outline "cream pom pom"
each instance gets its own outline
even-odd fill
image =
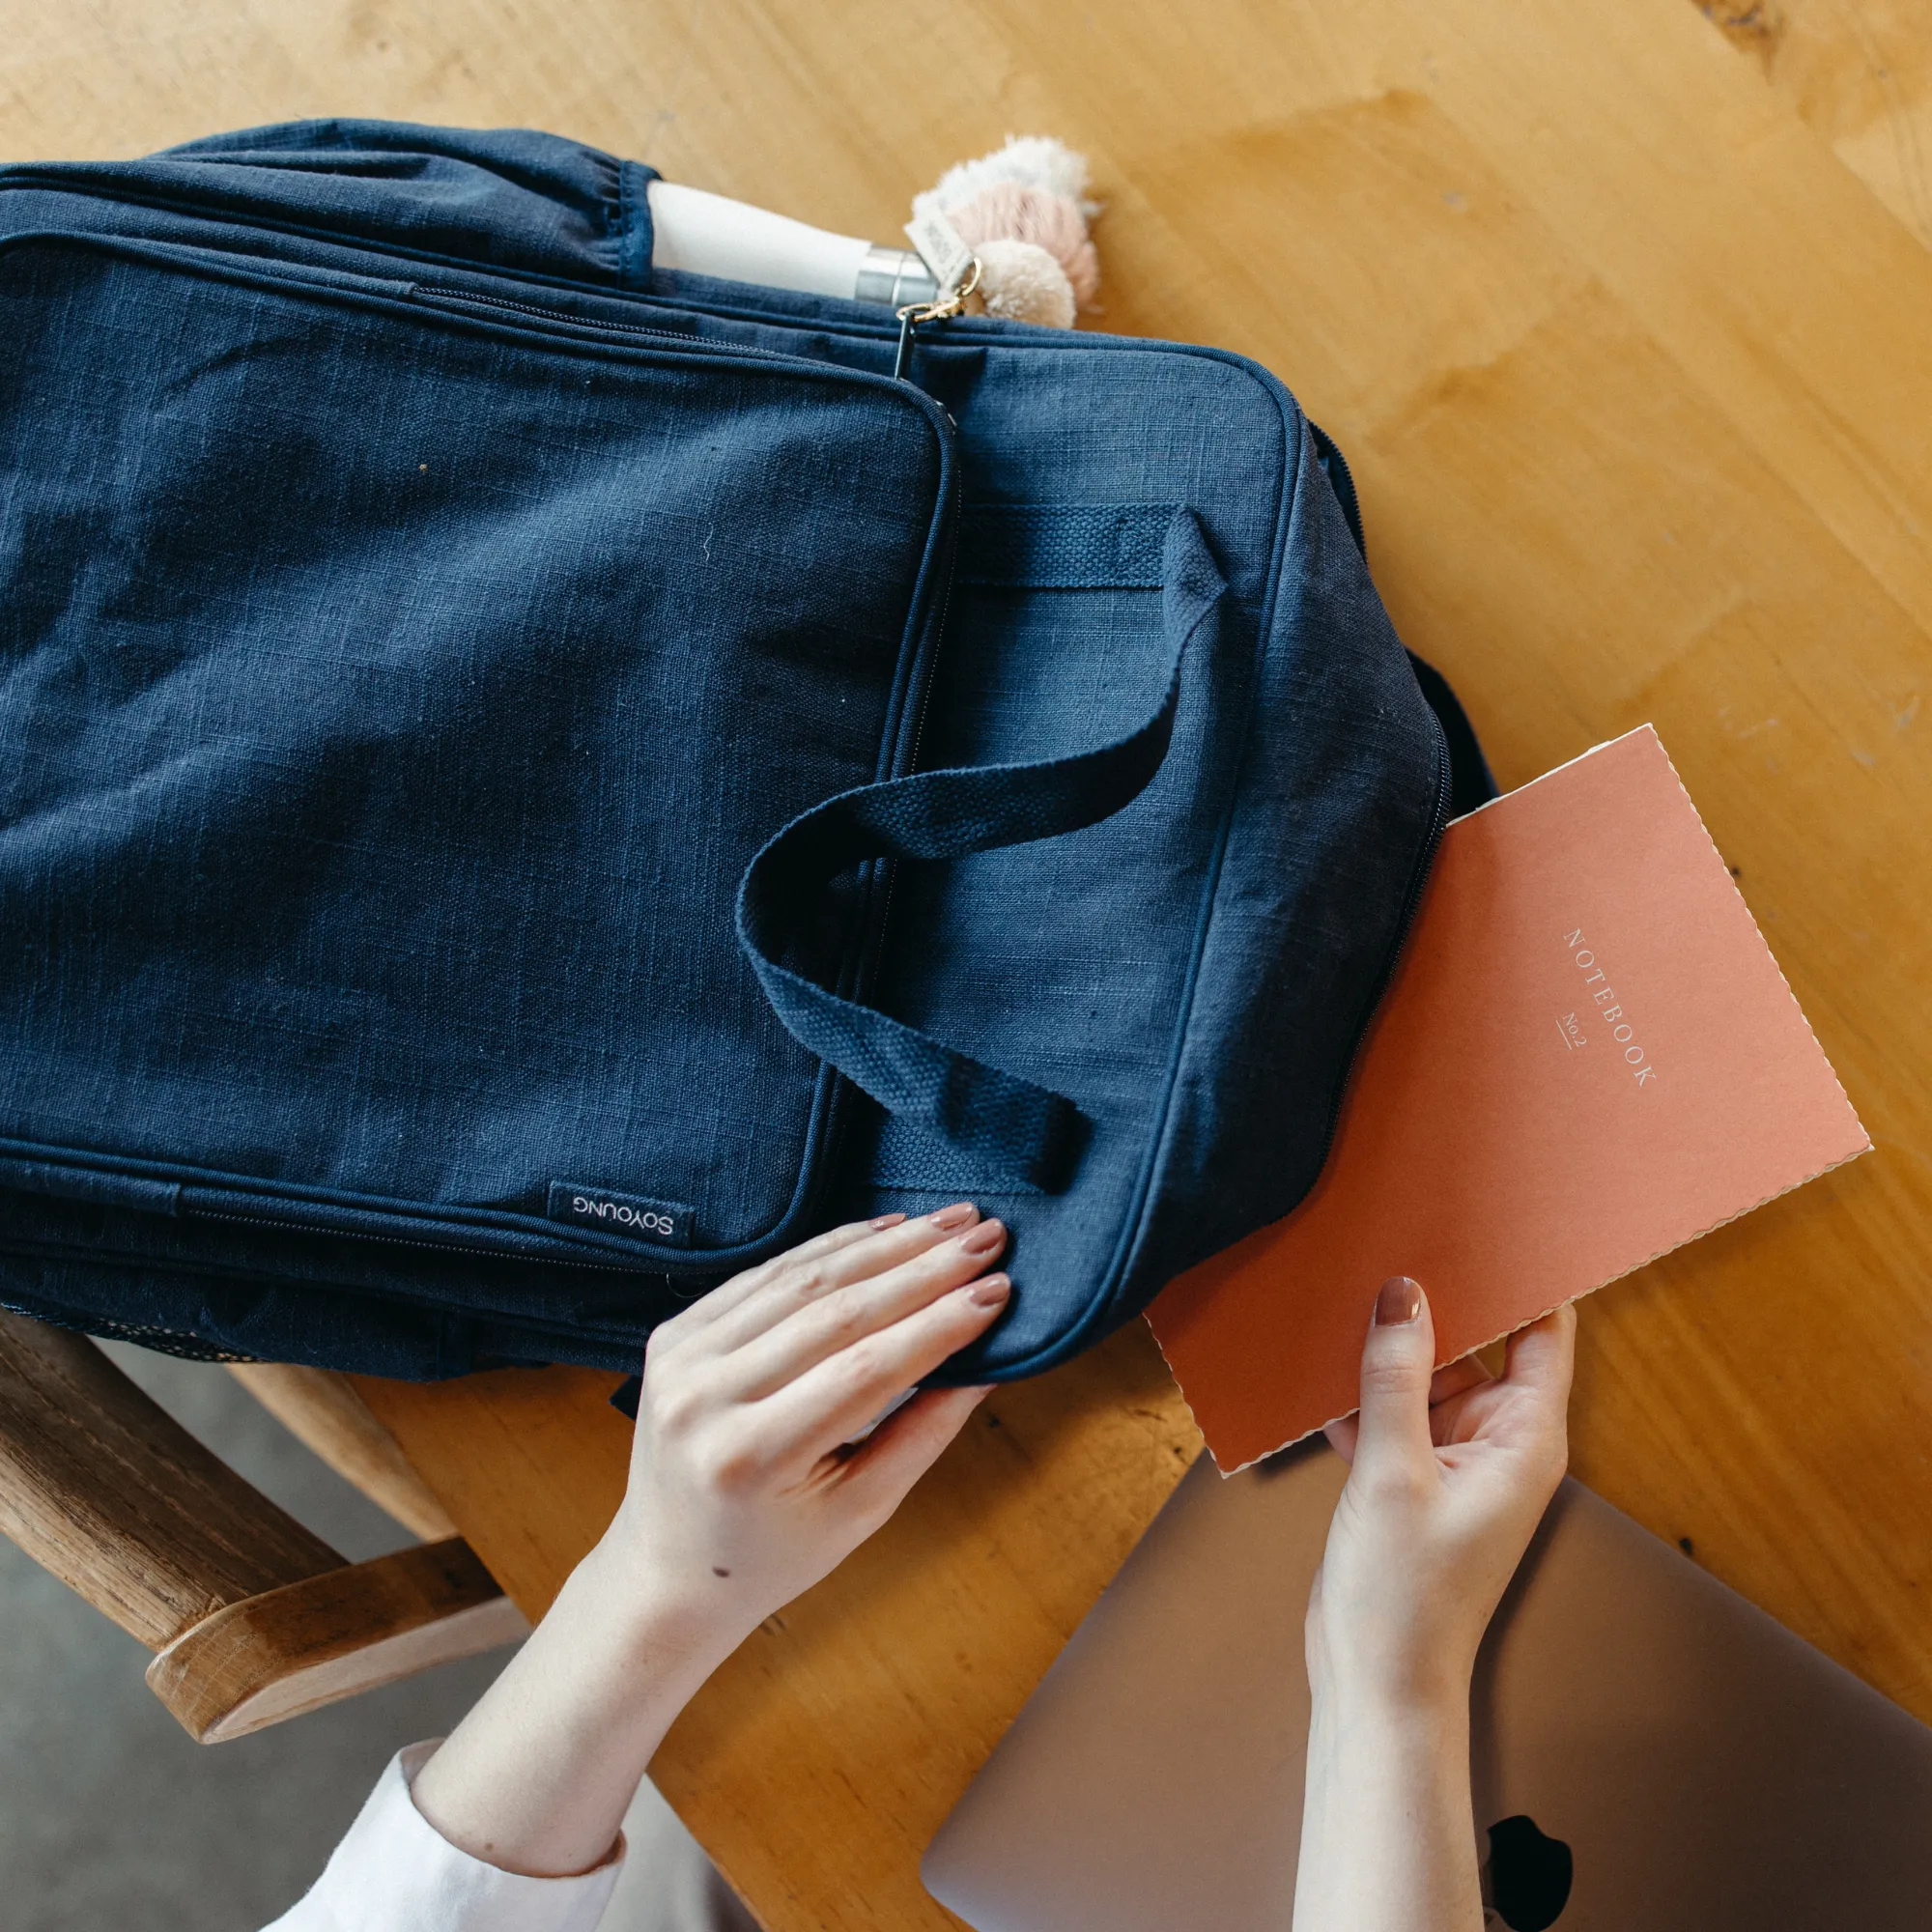
[[[981,243],[1001,239],[1034,243],[1053,256],[1071,286],[1076,306],[1091,306],[1098,293],[1099,263],[1077,204],[1039,188],[1013,183],[995,183],[946,213],[962,239],[979,250]]]
[[[989,315],[1062,328],[1072,327],[1076,309],[1074,290],[1064,269],[1048,250],[1034,242],[996,237],[976,246],[982,273],[976,293]]]
[[[947,211],[998,183],[1013,183],[1037,187],[1073,203],[1089,221],[1100,212],[1098,204],[1085,199],[1090,174],[1086,158],[1053,137],[1008,135],[1005,148],[979,158],[958,163],[947,171],[929,194],[933,204]]]

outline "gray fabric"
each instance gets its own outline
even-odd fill
[[[758,1932],[757,1922],[734,1893],[648,1777],[640,1786],[624,1821],[629,1853],[599,1932]]]

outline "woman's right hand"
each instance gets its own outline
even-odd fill
[[[1312,1678],[1390,1703],[1465,1697],[1482,1635],[1564,1472],[1576,1324],[1575,1308],[1563,1306],[1509,1339],[1505,1374],[1494,1378],[1472,1356],[1435,1372],[1435,1339],[1426,1294],[1414,1281],[1399,1276],[1382,1286],[1365,1343],[1358,1414],[1327,1428],[1329,1441],[1353,1465],[1335,1514],[1310,1606],[1307,1646]]]
[[[1470,1358],[1435,1373],[1435,1335],[1426,1297],[1417,1283],[1401,1276],[1382,1286],[1364,1346],[1358,1415],[1329,1427],[1329,1441],[1351,1463],[1309,1604],[1306,1638],[1312,1715],[1293,1923],[1296,1932],[1478,1932],[1483,1923],[1469,1771],[1469,1695],[1474,1663],[1482,1636],[1564,1472],[1576,1316],[1563,1307],[1511,1338],[1505,1374],[1497,1378]]]

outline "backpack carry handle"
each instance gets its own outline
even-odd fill
[[[888,1109],[966,1154],[995,1178],[1051,1192],[1067,1184],[1085,1144],[1089,1124],[1071,1099],[985,1064],[870,1007],[847,999],[780,963],[827,884],[840,872],[879,858],[942,860],[1057,836],[1101,821],[1130,803],[1158,773],[1172,740],[1187,650],[1226,588],[1191,510],[1177,508],[1167,527],[1162,550],[1163,629],[1171,650],[1164,695],[1151,718],[1113,744],[1051,760],[926,771],[849,789],[795,817],[755,855],[741,883],[735,915],[739,941],[778,1016],[796,1039]]]

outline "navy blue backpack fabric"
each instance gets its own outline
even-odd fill
[[[226,134],[135,162],[12,167],[0,185],[0,1304],[158,1347],[427,1378],[518,1360],[634,1367],[652,1325],[735,1270],[838,1220],[972,1198],[1012,1227],[1013,1304],[955,1377],[1032,1374],[1098,1340],[1187,1266],[1292,1209],[1319,1174],[1352,1057],[1393,963],[1445,815],[1489,794],[1480,753],[1439,678],[1425,692],[1370,585],[1340,459],[1267,373],[1226,353],[963,318],[923,332],[902,381],[885,310],[653,270],[646,170],[552,136],[337,121]]]

